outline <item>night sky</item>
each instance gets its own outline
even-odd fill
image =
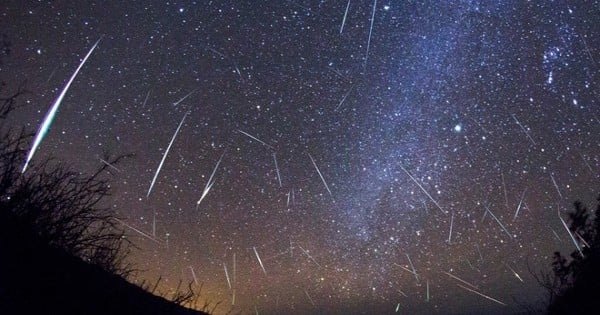
[[[77,67],[96,42],[101,40],[71,85],[33,161],[52,156],[86,173],[102,165],[104,152],[136,154],[111,170],[113,194],[105,201],[118,212],[138,249],[130,257],[140,271],[130,281],[152,283],[162,275],[159,291],[174,290],[179,281],[203,283],[203,298],[222,302],[216,312],[268,313],[511,313],[525,310],[522,305],[540,306],[544,293],[527,268],[548,270],[554,250],[570,253],[575,247],[561,220],[577,198],[590,205],[600,192],[600,4],[596,1],[446,1],[421,4],[417,1],[312,1],[172,1],[166,2],[6,1],[0,9],[0,30],[12,44],[10,55],[2,59],[0,79],[7,83],[4,94],[24,82],[30,93],[21,99],[27,105],[12,114],[9,123],[35,131]],[[185,117],[151,189],[150,185],[172,138]]]

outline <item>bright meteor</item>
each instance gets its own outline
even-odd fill
[[[101,39],[99,39],[92,47],[84,58],[79,65],[67,83],[63,88],[61,92],[54,102],[52,106],[46,115],[36,134],[33,144],[27,156],[22,172],[23,173],[25,172],[38,147],[43,139],[47,133],[51,125],[60,105],[70,86],[89,57],[97,46]]]

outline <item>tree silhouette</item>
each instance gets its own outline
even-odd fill
[[[129,244],[122,229],[117,225],[115,212],[108,207],[101,206],[101,201],[109,195],[108,164],[102,164],[90,175],[83,175],[52,159],[48,159],[36,164],[24,174],[21,173],[21,167],[32,136],[22,129],[18,131],[5,126],[6,116],[17,107],[17,98],[25,92],[21,86],[18,91],[5,98],[0,99],[0,170],[0,214],[5,222],[12,222],[23,230],[34,234],[42,241],[54,247],[60,248],[73,255],[77,256],[110,272],[124,276],[131,272],[131,268],[123,262],[128,252]],[[115,158],[104,157],[112,166],[128,156],[122,155]]]
[[[554,253],[552,265],[552,274],[542,274],[535,275],[538,281],[545,289],[548,295],[548,314],[596,314],[600,312],[600,299],[598,299],[600,287],[600,196],[594,214],[579,201],[574,203],[574,210],[569,213],[569,229],[582,251],[576,250],[571,253],[569,258],[565,257],[558,251]]]

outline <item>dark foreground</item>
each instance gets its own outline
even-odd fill
[[[152,294],[118,276],[109,273],[97,266],[91,265],[57,248],[53,248],[42,242],[24,225],[20,225],[14,217],[2,210],[0,214],[0,314],[172,314],[206,314],[185,308],[164,298]]]

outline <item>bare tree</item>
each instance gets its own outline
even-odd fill
[[[22,85],[16,92],[0,99],[0,211],[28,229],[42,240],[52,246],[59,247],[72,254],[114,273],[125,276],[131,271],[130,265],[125,264],[124,259],[130,248],[130,243],[125,237],[124,231],[117,224],[115,211],[101,204],[109,194],[110,188],[107,168],[109,164],[101,164],[91,175],[83,175],[70,169],[64,164],[52,159],[47,159],[37,163],[25,173],[21,174],[21,167],[32,136],[23,129],[17,130],[5,126],[6,116],[17,107],[18,99],[25,91]],[[105,157],[110,165],[115,165],[128,156],[121,155],[113,158]]]
[[[552,272],[534,271],[530,268],[530,272],[547,293],[548,314],[573,314],[594,313],[600,311],[600,302],[595,295],[600,288],[600,198],[599,196],[596,211],[592,212],[579,201],[574,203],[574,210],[569,213],[569,231],[576,239],[581,250],[574,250],[568,259],[558,251],[553,254]]]

